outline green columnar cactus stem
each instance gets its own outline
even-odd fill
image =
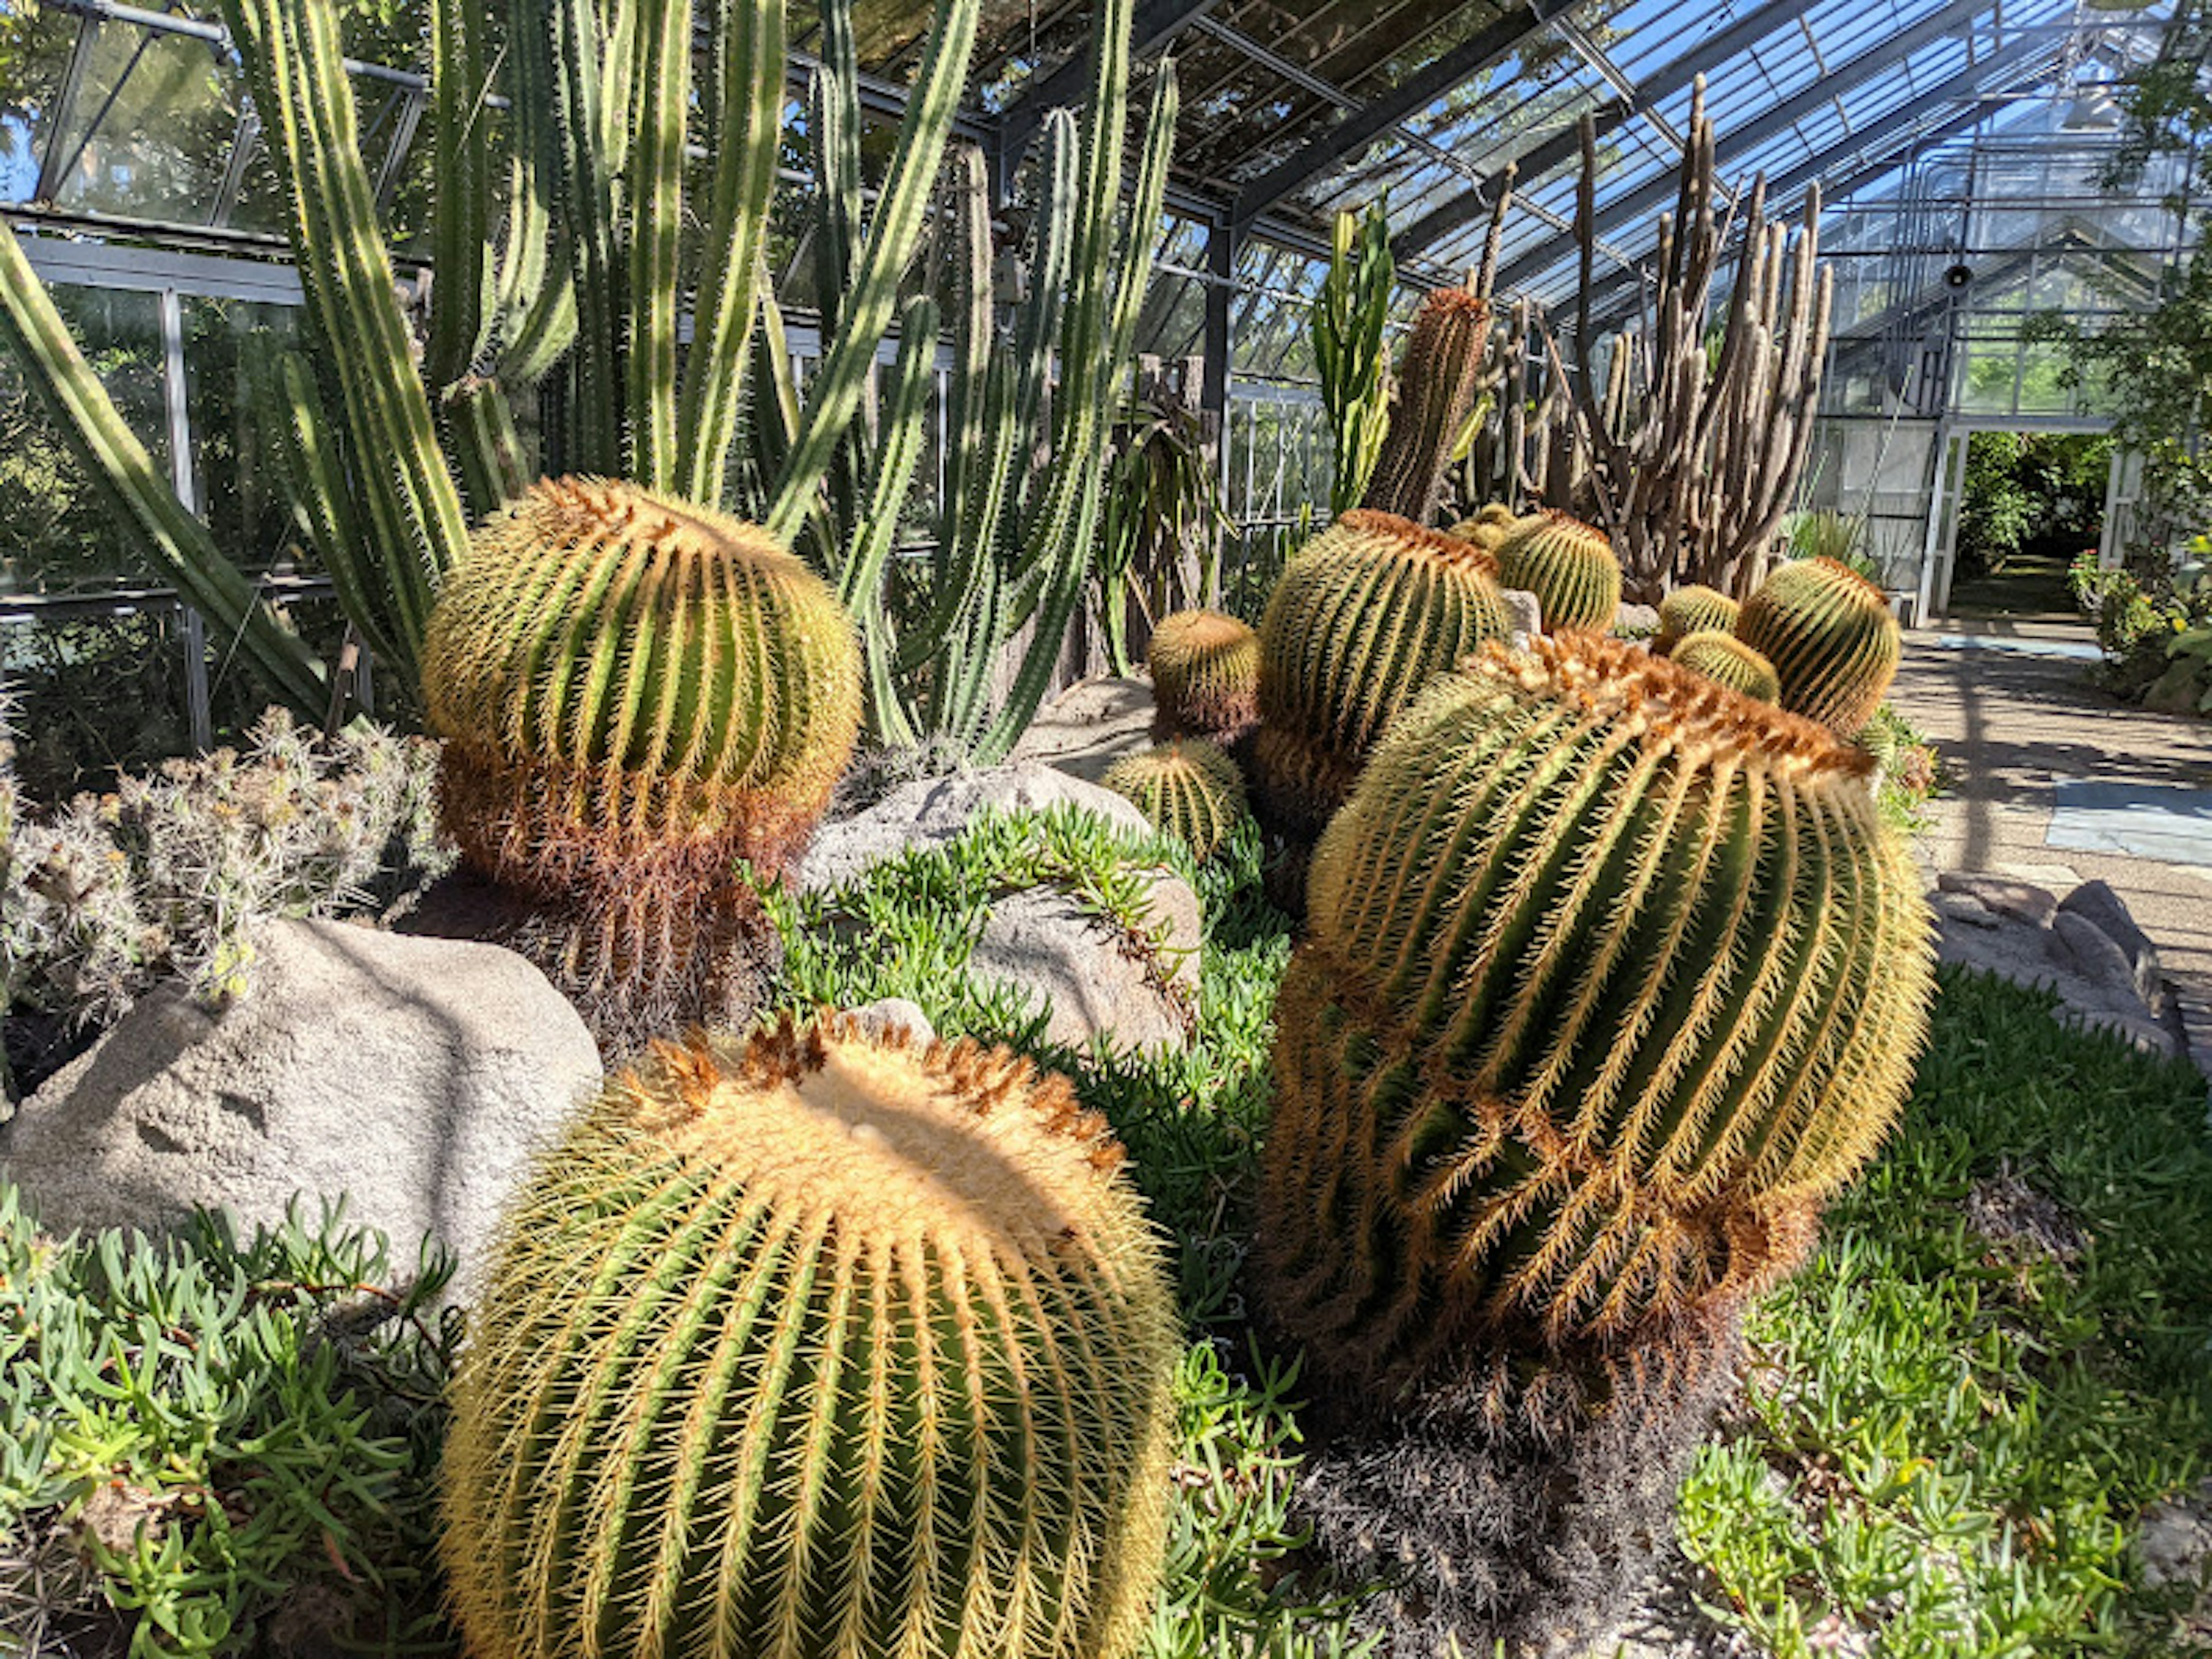
[[[871,1036],[840,1016],[811,1028],[665,1046],[591,1106],[513,1208],[486,1296],[501,1312],[471,1344],[456,1384],[441,1547],[463,1632],[477,1659],[551,1659],[576,1653],[805,1659],[1122,1659],[1140,1639],[1161,1570],[1170,1486],[1171,1379],[1180,1343],[1162,1253],[1102,1119],[1080,1109],[1067,1082],[1002,1050]]]
[[[1700,675],[1743,696],[1770,704],[1777,702],[1780,684],[1772,665],[1763,655],[1728,632],[1711,630],[1692,634],[1676,644],[1670,659],[1684,669]]]
[[[1388,429],[1362,505],[1425,524],[1435,508],[1446,470],[1475,404],[1477,386],[1489,333],[1490,309],[1486,301],[1466,290],[1437,290],[1424,298],[1397,373],[1398,394],[1389,415]]]
[[[1389,514],[1362,509],[1346,514],[1292,559],[1271,598],[1261,625],[1260,729],[1252,740],[1250,765],[1265,823],[1292,839],[1311,839],[1349,794],[1370,746],[1431,676],[1450,668],[1485,641],[1506,639],[1510,628],[1490,556],[1469,544]]]
[[[1306,1352],[1324,1387],[1432,1382],[1484,1345],[1629,1344],[1733,1303],[1790,1268],[1808,1243],[1818,1203],[1869,1157],[1903,1103],[1932,989],[1928,915],[1910,854],[1879,819],[1863,781],[1869,760],[1811,722],[1760,707],[1624,643],[1576,634],[1515,656],[1492,647],[1465,673],[1442,678],[1393,728],[1314,858],[1308,928],[1283,993],[1260,1219],[1259,1285],[1267,1319]]]
[[[1330,269],[1312,310],[1314,353],[1323,404],[1329,416],[1335,447],[1329,507],[1337,514],[1358,505],[1381,453],[1390,419],[1386,326],[1395,276],[1386,203],[1376,201],[1362,217],[1343,210],[1334,219]]]
[[[664,1018],[698,1018],[718,1011],[724,962],[747,908],[732,866],[743,857],[772,875],[805,842],[852,749],[860,714],[860,657],[851,621],[823,582],[754,527],[618,483],[543,482],[485,525],[432,617],[422,674],[428,723],[447,741],[441,772],[444,818],[466,861],[483,876],[557,908],[550,933],[522,941],[610,1036],[641,1035]]]
[[[1200,738],[1176,742],[1122,757],[1100,779],[1103,787],[1133,801],[1154,826],[1182,840],[1201,861],[1211,856],[1249,814],[1242,776],[1226,752],[1215,744]]]
[[[1546,632],[1611,629],[1620,607],[1621,571],[1602,532],[1557,510],[1546,510],[1518,522],[1497,547],[1500,585],[1536,594]]]
[[[1655,655],[1670,655],[1680,641],[1691,635],[1712,631],[1734,632],[1741,611],[1737,602],[1711,587],[1691,583],[1671,591],[1658,605],[1659,630],[1650,647]]]
[[[1259,638],[1254,630],[1237,618],[1207,609],[1170,613],[1156,626],[1147,648],[1147,664],[1154,683],[1157,712],[1153,731],[1156,738],[1203,737],[1228,746],[1247,735],[1258,722]]]
[[[1787,562],[1775,569],[1743,606],[1735,630],[1736,635],[1770,659],[1780,681],[1780,705],[1849,738],[1871,720],[1897,670],[1901,654],[1901,635],[1881,590],[1851,568],[1831,559]]]

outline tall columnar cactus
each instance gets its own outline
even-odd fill
[[[1363,509],[1346,514],[1292,559],[1271,597],[1261,624],[1260,728],[1252,741],[1249,762],[1264,822],[1292,840],[1311,840],[1348,795],[1370,747],[1431,677],[1450,668],[1485,641],[1504,641],[1510,630],[1489,556],[1464,540],[1421,527],[1397,515]]]
[[[1161,1569],[1170,1480],[1171,1379],[1180,1342],[1161,1253],[1103,1121],[1079,1108],[1068,1083],[1004,1051],[869,1036],[836,1017],[813,1027],[665,1047],[590,1107],[512,1209],[485,1297],[501,1314],[476,1335],[458,1379],[447,1454],[444,1559],[468,1647],[484,1659],[550,1659],[580,1651],[671,1656],[777,1654],[807,1659],[1121,1659],[1145,1628]]]
[[[1686,584],[1668,592],[1657,606],[1659,629],[1650,647],[1656,655],[1670,655],[1680,641],[1691,635],[1711,631],[1733,632],[1741,611],[1737,602],[1714,589],[1698,584]]]
[[[483,527],[432,617],[423,659],[428,721],[446,742],[441,775],[444,818],[466,860],[484,877],[574,914],[540,959],[553,978],[596,1008],[603,1032],[714,1014],[736,915],[746,908],[732,865],[743,857],[772,875],[805,843],[853,747],[860,714],[859,654],[850,619],[823,582],[757,528],[624,484],[569,479],[540,483]]]
[[[1201,861],[1212,854],[1249,814],[1243,778],[1231,758],[1213,742],[1195,739],[1174,742],[1121,758],[1100,779],[1103,787],[1133,801],[1153,825],[1182,841]]]
[[[1362,505],[1425,524],[1437,503],[1446,470],[1475,410],[1477,388],[1490,331],[1490,311],[1486,301],[1468,290],[1445,289],[1431,292],[1421,303],[1399,366],[1396,398],[1390,410],[1388,430]]]
[[[1902,637],[1881,589],[1850,568],[1831,559],[1787,562],[1778,567],[1743,606],[1735,629],[1737,635],[1771,660],[1779,679],[1781,705],[1848,738],[1866,725],[1880,705],[1900,662]]]
[[[1621,570],[1603,533],[1553,508],[1518,521],[1496,548],[1501,586],[1532,592],[1538,598],[1542,624],[1547,632],[1611,629],[1620,606]]]
[[[1314,354],[1323,404],[1329,416],[1335,446],[1330,500],[1331,512],[1340,513],[1358,505],[1378,460],[1389,422],[1388,349],[1385,331],[1395,277],[1386,203],[1377,200],[1360,218],[1341,210],[1334,219],[1331,265],[1312,311]]]
[[[1520,658],[1493,648],[1468,672],[1440,679],[1394,728],[1315,856],[1309,926],[1284,992],[1258,1237],[1259,1289],[1273,1326],[1301,1343],[1325,1385],[1436,1382],[1472,1346],[1620,1344],[1741,1298],[1796,1263],[1820,1201],[1869,1158],[1902,1104],[1931,991],[1928,916],[1910,854],[1879,820],[1863,781],[1869,761],[1811,722],[1760,708],[1630,646],[1581,635],[1539,641]]]
[[[1730,634],[1715,629],[1694,633],[1678,642],[1669,659],[1686,671],[1700,675],[1740,694],[1762,702],[1776,703],[1779,694],[1779,683],[1772,665],[1759,653]]]
[[[1259,641],[1255,630],[1237,618],[1209,609],[1172,612],[1156,626],[1147,647],[1147,665],[1153,681],[1156,700],[1155,737],[1164,739],[1193,735],[1231,745],[1247,735],[1258,722]]]

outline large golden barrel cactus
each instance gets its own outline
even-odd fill
[[[1256,1255],[1264,1311],[1327,1382],[1357,1386],[1431,1378],[1486,1344],[1618,1344],[1730,1304],[1795,1265],[1809,1240],[1818,1201],[1862,1166],[1899,1110],[1924,1031],[1932,980],[1928,917],[1910,854],[1878,818],[1863,780],[1869,760],[1816,725],[1736,697],[1669,662],[1596,635],[1569,635],[1516,658],[1492,648],[1469,672],[1439,680],[1394,728],[1322,843],[1312,867],[1309,927],[1284,990]]]
[[[1815,558],[1781,563],[1743,605],[1735,632],[1772,663],[1779,680],[1781,705],[1848,738],[1865,726],[1879,706],[1900,663],[1901,635],[1883,592],[1871,581],[1836,560]]]
[[[1533,592],[1538,599],[1542,626],[1548,634],[1571,630],[1610,630],[1620,607],[1621,569],[1603,532],[1556,509],[1547,509],[1517,522],[1498,545],[1498,580],[1502,586]]]
[[[623,483],[572,479],[541,482],[477,531],[466,557],[447,579],[428,624],[422,673],[429,726],[443,740],[441,813],[466,862],[481,874],[549,908],[550,920],[518,939],[591,1016],[605,1040],[721,1015],[732,916],[745,906],[732,866],[742,857],[772,874],[805,845],[855,741],[860,711],[860,654],[851,620],[824,583],[758,528]]]
[[[1504,641],[1510,629],[1489,556],[1464,540],[1419,526],[1396,515],[1362,509],[1346,514],[1291,560],[1272,595],[1260,626],[1261,726],[1252,741],[1249,763],[1265,823],[1287,836],[1311,840],[1349,793],[1372,744],[1430,678],[1451,667],[1485,641]]]
[[[1178,838],[1202,861],[1210,857],[1249,815],[1243,778],[1234,762],[1218,744],[1201,739],[1185,739],[1136,753],[1116,761],[1100,780],[1103,787],[1130,799],[1155,827]]]
[[[490,1310],[463,1360],[446,1455],[443,1557],[469,1651],[478,1659],[562,1659],[588,1653],[684,1659],[1119,1659],[1136,1644],[1160,1577],[1170,1481],[1171,1383],[1180,1342],[1161,1251],[1102,1120],[1079,1108],[1068,1083],[1003,1051],[869,1035],[836,1017],[815,1026],[665,1047],[590,1106],[512,1209],[482,1305]]]
[[[1176,611],[1160,620],[1147,647],[1147,665],[1153,680],[1156,699],[1155,737],[1163,739],[1187,737],[1206,738],[1226,745],[1238,742],[1256,726],[1260,650],[1256,633],[1244,622],[1219,611],[1201,609]]]
[[[1672,660],[1685,670],[1697,673],[1740,694],[1764,702],[1775,703],[1778,696],[1778,679],[1772,666],[1764,656],[1731,634],[1717,631],[1694,632],[1677,643],[1670,654]]]
[[[1451,455],[1474,404],[1491,327],[1488,302],[1468,289],[1438,289],[1423,297],[1397,368],[1395,391],[1382,447],[1362,503],[1364,507],[1395,514],[1425,525],[1435,508]]]
[[[1656,655],[1670,655],[1682,640],[1695,633],[1734,631],[1741,610],[1736,601],[1709,586],[1691,583],[1668,592],[1657,606],[1659,629],[1650,647]]]

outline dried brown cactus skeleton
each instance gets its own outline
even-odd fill
[[[1741,598],[1755,587],[1808,457],[1828,338],[1832,278],[1818,263],[1819,190],[1808,192],[1799,228],[1768,218],[1763,176],[1729,205],[1717,199],[1715,137],[1699,82],[1694,94],[1675,210],[1660,219],[1654,291],[1638,319],[1602,344],[1592,342],[1591,295],[1595,260],[1596,128],[1585,115],[1575,231],[1580,255],[1571,367],[1540,307],[1524,298],[1504,310],[1484,372],[1495,410],[1468,456],[1465,477],[1471,497],[1559,507],[1607,531],[1623,568],[1627,599],[1652,603],[1678,583],[1699,582]],[[1473,287],[1487,298],[1513,180],[1508,174],[1495,209],[1492,236]],[[1716,285],[1733,248],[1734,278],[1723,312],[1711,327]]]

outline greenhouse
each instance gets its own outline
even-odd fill
[[[0,0],[0,1655],[10,1659],[1711,1659],[2212,1653],[2212,0]]]

